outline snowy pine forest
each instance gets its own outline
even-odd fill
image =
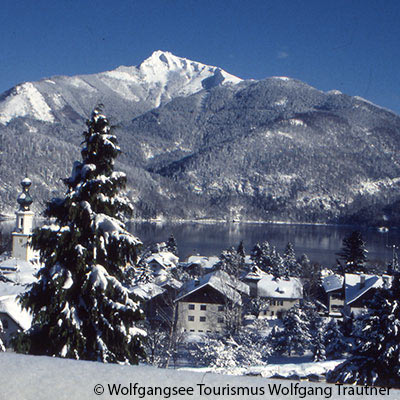
[[[126,174],[114,170],[115,160],[122,150],[101,107],[94,110],[83,135],[81,161],[74,161],[71,177],[63,179],[66,195],[48,201],[44,212],[46,223],[32,232],[31,245],[38,255],[35,279],[22,290],[17,300],[32,317],[30,329],[18,331],[6,345],[19,353],[121,364],[143,363],[165,368],[200,368],[225,373],[250,374],[272,371],[269,376],[281,376],[268,366],[278,364],[300,364],[299,372],[285,377],[314,379],[373,386],[400,387],[400,276],[396,252],[385,271],[375,271],[368,266],[366,244],[357,230],[344,239],[342,249],[338,249],[338,264],[329,268],[314,263],[305,255],[297,255],[289,242],[281,255],[270,242],[255,243],[252,249],[246,250],[241,242],[214,258],[196,257],[179,263],[179,243],[172,237],[146,248],[139,239],[125,229],[125,223],[132,214],[133,208],[128,198],[123,195],[127,180]],[[17,284],[3,267],[0,277],[2,288]],[[5,350],[5,343],[0,342],[0,349]],[[0,324],[0,332],[6,329]]]

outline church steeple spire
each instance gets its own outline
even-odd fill
[[[13,239],[12,244],[12,257],[28,261],[33,257],[33,250],[29,244],[30,239],[32,232],[34,214],[30,209],[33,200],[29,192],[30,187],[32,183],[30,179],[26,177],[21,181],[22,193],[18,196],[17,201],[19,205],[19,209],[16,213],[16,226],[12,235]]]
[[[21,194],[18,196],[17,201],[20,206],[20,210],[23,211],[29,211],[30,209],[30,205],[31,205],[33,201],[31,196],[30,195],[29,190],[32,183],[30,179],[27,177],[21,181],[21,185],[23,190]]]

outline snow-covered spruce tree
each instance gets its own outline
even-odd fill
[[[324,343],[326,351],[326,357],[334,359],[340,358],[349,350],[349,346],[346,340],[337,323],[334,319],[331,319],[325,328],[324,337]]]
[[[0,336],[0,352],[4,352],[5,351],[5,347],[1,338]],[[1,320],[0,321],[0,334],[4,333],[3,332],[3,326]]]
[[[279,330],[275,329],[271,334],[270,341],[275,351],[281,354],[285,353],[291,356],[293,352],[302,355],[308,349],[310,348],[311,335],[310,334],[308,318],[298,304],[289,309],[283,319],[283,330]]]
[[[326,358],[326,354],[324,342],[324,331],[325,329],[322,317],[318,313],[316,305],[313,303],[305,300],[302,304],[301,309],[306,319],[307,324],[310,337],[309,349],[311,350],[313,355],[313,359],[315,362],[325,360]]]
[[[283,259],[284,269],[285,273],[287,273],[289,277],[298,277],[298,279],[301,275],[302,270],[301,269],[301,265],[297,262],[294,247],[290,242],[288,242],[283,254]]]
[[[357,325],[359,330],[355,333],[356,345],[350,358],[338,366],[327,375],[327,381],[332,382],[341,382],[346,384],[373,385],[400,388],[400,276],[397,272],[393,279],[392,288],[380,290],[369,304],[369,311],[361,317],[361,321]]]
[[[136,363],[143,354],[142,342],[145,332],[135,325],[143,316],[138,302],[132,298],[122,283],[126,266],[137,262],[137,249],[141,242],[126,230],[120,218],[133,210],[128,200],[117,193],[126,185],[125,173],[114,172],[114,160],[120,152],[116,137],[111,133],[108,120],[97,107],[92,113],[91,120],[87,122],[88,129],[84,134],[82,162],[74,162],[72,176],[64,180],[68,189],[64,198],[54,199],[47,204],[45,215],[55,221],[50,225],[45,225],[34,232],[32,239],[33,247],[39,251],[43,265],[38,274],[38,281],[32,285],[31,290],[21,297],[22,306],[33,313],[33,327],[16,339],[17,351],[78,359],[93,360],[114,363]]]
[[[217,263],[216,268],[224,271],[233,277],[239,278],[245,267],[245,261],[244,257],[240,254],[238,252],[233,246],[231,248],[222,252],[219,258],[220,261]]]
[[[175,237],[171,234],[170,238],[169,236],[167,243],[166,241],[166,246],[167,250],[174,254],[174,255],[178,256],[178,248],[177,243]]]
[[[317,263],[311,263],[307,256],[308,255],[303,254],[300,258],[299,263],[301,267],[301,273],[300,277],[303,285],[303,294],[305,299],[310,301],[317,299],[323,298],[325,292],[324,291],[322,285],[321,266]]]
[[[243,241],[242,239],[239,244],[237,249],[237,253],[244,258],[245,258],[245,251]]]
[[[192,348],[189,353],[195,363],[200,366],[207,366],[214,369],[222,368],[229,371],[238,368],[254,366],[262,366],[267,364],[267,359],[270,354],[270,348],[265,338],[261,336],[259,331],[255,330],[250,327],[240,329],[236,334],[222,337],[217,335],[210,335],[204,336],[201,342],[196,342],[192,344]]]
[[[272,246],[266,241],[261,244],[257,243],[252,250],[251,257],[253,264],[263,271],[268,274],[272,274],[276,279],[281,278],[288,278],[288,272],[285,268],[282,258],[276,250],[274,246]]]
[[[360,231],[355,231],[343,239],[343,245],[341,251],[337,254],[341,259],[345,261],[345,270],[347,273],[360,272],[365,272],[365,263],[367,260],[367,250],[365,246],[366,245]]]
[[[311,344],[311,348],[313,355],[313,359],[315,362],[322,361],[326,359],[326,350],[324,342],[324,329],[325,329],[323,321],[321,317],[317,313],[318,317],[314,318],[310,322],[310,332],[312,337]]]

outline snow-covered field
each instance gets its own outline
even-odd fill
[[[301,382],[253,377],[233,376],[160,369],[147,366],[114,365],[83,361],[68,360],[57,358],[28,356],[11,353],[0,353],[0,399],[9,400],[61,400],[110,399],[114,398],[149,399],[183,399],[188,400],[213,399],[284,399],[288,400],[303,399],[360,399],[367,398],[394,400],[400,399],[400,391],[389,390],[389,394],[377,395],[363,395],[345,394],[343,390],[352,391],[354,387],[341,387],[319,383]],[[275,393],[280,389],[280,394]]]

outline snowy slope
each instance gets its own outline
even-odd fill
[[[275,77],[259,81],[242,81],[219,68],[175,56],[167,52],[157,51],[136,67],[124,66],[102,73],[70,77],[56,76],[36,82],[21,84],[0,96],[0,213],[11,213],[14,209],[20,181],[28,169],[33,183],[34,210],[39,211],[42,203],[64,191],[60,179],[69,176],[72,163],[80,157],[80,143],[85,121],[98,103],[103,103],[107,115],[114,126],[122,150],[118,168],[127,173],[129,196],[134,204],[136,218],[222,219],[313,222],[358,223],[379,226],[398,226],[400,222],[400,164],[397,156],[400,150],[400,117],[357,97],[351,97],[336,91],[324,92],[292,78]]]
[[[143,398],[151,400],[158,400],[169,398],[173,400],[182,399],[190,400],[223,399],[263,400],[273,399],[296,400],[302,398],[319,400],[324,398],[337,399],[360,399],[366,397],[353,395],[339,395],[337,386],[327,384],[267,379],[259,377],[237,377],[207,373],[181,372],[144,366],[131,366],[111,365],[94,362],[67,360],[56,358],[27,356],[10,353],[0,353],[0,399],[49,400],[91,399],[138,398]],[[169,396],[165,394],[140,396],[129,393],[130,385],[134,386],[136,382],[138,386],[149,388],[159,387],[164,388],[173,386],[188,389],[193,388],[193,394],[173,395]],[[248,388],[254,391],[258,390],[258,395],[222,395],[204,394],[211,390],[232,390],[237,387]],[[297,385],[297,395],[283,394],[269,394],[273,385],[293,389]],[[399,391],[390,389],[389,395],[379,396],[374,396],[375,400],[394,400],[399,398]],[[125,392],[111,395],[109,389],[114,385],[128,388]],[[299,389],[307,392],[307,396],[300,397]],[[202,385],[203,394],[200,394],[200,385]],[[265,394],[260,394],[262,388]]]
[[[0,124],[4,125],[19,117],[25,117],[44,122],[53,122],[64,119],[65,115],[86,118],[89,110],[95,106],[97,102],[115,104],[119,119],[125,119],[120,110],[130,111],[126,118],[132,118],[136,111],[141,113],[165,103],[178,96],[188,96],[205,88],[209,88],[222,84],[235,84],[241,82],[240,79],[218,68],[175,56],[169,52],[156,51],[138,66],[129,67],[121,66],[114,70],[97,74],[68,77],[63,76],[39,81],[22,83],[3,95],[0,99]]]

